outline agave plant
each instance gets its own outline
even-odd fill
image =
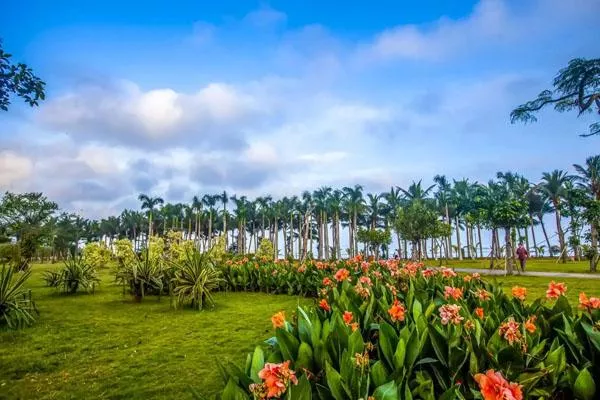
[[[130,292],[136,299],[141,300],[148,294],[161,294],[164,287],[163,279],[164,281],[165,271],[162,267],[160,259],[149,257],[140,257],[135,254],[130,262],[120,262],[115,274],[115,278],[116,282],[121,284],[125,287],[129,287]]]
[[[65,293],[75,293],[81,289],[88,291],[93,291],[95,287],[100,281],[95,268],[81,257],[70,257],[64,262],[64,266],[60,273],[59,281],[57,287],[61,287]]]
[[[3,265],[0,274],[0,326],[6,326],[11,329],[19,328],[19,327],[32,324],[35,320],[38,313],[35,304],[31,299],[31,295],[29,291],[25,289],[24,285],[31,273],[30,271],[23,272],[14,277],[14,269]]]
[[[61,282],[61,272],[59,271],[44,271],[42,278],[48,287],[56,287],[60,286]]]
[[[216,269],[211,257],[207,254],[200,254],[198,251],[186,252],[185,260],[175,263],[175,275],[172,280],[173,288],[173,293],[175,297],[177,307],[188,303],[194,308],[201,311],[205,305],[214,306],[214,299],[211,292],[217,289],[222,281],[220,272]]]

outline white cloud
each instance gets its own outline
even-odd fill
[[[567,25],[574,22],[579,23],[589,22],[593,15],[600,12],[600,3],[595,0],[576,0],[569,2],[558,0],[538,0],[520,5],[519,10],[511,8],[505,0],[479,0],[470,15],[461,19],[440,18],[431,24],[417,25],[401,25],[385,30],[377,35],[371,43],[359,49],[358,54],[359,59],[390,59],[394,58],[437,61],[459,55],[469,49],[487,49],[505,43],[523,46],[530,45],[530,40],[541,40],[550,33],[568,31]]]
[[[4,187],[6,189],[10,189],[14,186],[20,184],[31,177],[34,168],[32,160],[29,158],[10,151],[2,151],[0,154],[0,187]]]
[[[272,26],[285,23],[287,19],[287,15],[284,13],[274,9],[267,6],[263,6],[258,9],[250,12],[243,18],[243,22],[247,23],[256,27],[265,27]]]

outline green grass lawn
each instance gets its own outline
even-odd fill
[[[247,353],[273,333],[270,321],[271,315],[280,310],[286,310],[289,316],[298,303],[310,304],[313,300],[288,296],[276,296],[257,293],[216,293],[216,309],[210,311],[174,310],[170,307],[169,298],[148,298],[142,303],[134,303],[129,296],[123,295],[121,287],[114,285],[108,272],[104,271],[102,284],[95,294],[64,296],[44,286],[40,276],[43,270],[56,267],[46,266],[34,266],[34,272],[29,282],[40,311],[40,318],[34,326],[15,332],[0,332],[0,399],[76,399],[87,398],[126,399],[180,399],[191,398],[189,387],[195,387],[201,394],[209,395],[223,388],[214,359],[230,360],[239,365],[243,363]],[[484,277],[503,283],[506,291],[516,284],[529,288],[529,298],[544,295],[550,278],[514,277]],[[576,301],[580,290],[586,291],[590,295],[600,295],[600,280],[570,279],[558,279],[567,283],[569,300]]]
[[[203,394],[211,394],[223,387],[214,359],[230,360],[238,364],[243,363],[247,353],[273,333],[270,318],[276,311],[285,310],[289,316],[298,303],[310,303],[310,300],[288,296],[253,293],[216,293],[216,309],[207,311],[175,310],[170,307],[169,298],[146,298],[143,303],[134,303],[128,295],[123,295],[121,287],[113,285],[109,274],[104,272],[102,284],[95,294],[64,296],[43,285],[40,273],[49,266],[36,266],[29,283],[40,312],[40,318],[34,326],[15,332],[0,332],[0,399],[64,399],[103,398],[112,399],[191,398],[190,385]]]
[[[558,282],[564,282],[567,286],[567,296],[569,300],[573,305],[578,304],[578,296],[581,291],[585,292],[589,296],[600,297],[600,279],[585,279],[563,278],[532,277],[528,276],[483,276],[485,280],[501,284],[505,292],[510,294],[512,287],[516,285],[526,287],[528,291],[527,299],[532,300],[538,297],[545,297],[548,284],[551,280]]]
[[[556,259],[544,258],[531,258],[527,260],[526,271],[566,272],[571,273],[589,273],[589,263],[587,260],[579,261],[569,261],[565,264],[556,261]],[[489,259],[477,259],[473,260],[469,259],[462,260],[452,260],[443,261],[443,264],[449,267],[477,268],[484,269],[489,269]]]

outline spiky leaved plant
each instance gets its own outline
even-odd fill
[[[60,280],[57,287],[62,287],[63,292],[72,294],[75,293],[81,289],[88,291],[94,291],[96,285],[101,283],[94,266],[85,261],[81,256],[76,257],[70,257],[65,260],[63,269],[60,272]]]
[[[145,255],[141,257],[135,254],[128,262],[120,261],[115,274],[115,281],[125,286],[129,286],[130,293],[138,300],[142,300],[147,294],[161,294],[165,285],[163,283],[165,270],[162,266],[162,258],[148,257],[148,250]]]
[[[186,253],[186,257],[181,261],[176,262],[174,266],[175,275],[172,280],[173,290],[176,305],[180,306],[185,304],[189,304],[194,308],[201,311],[205,305],[214,307],[214,300],[212,292],[217,289],[222,281],[221,274],[215,267],[214,261],[209,254],[196,251],[191,251]]]
[[[38,313],[35,304],[31,299],[31,293],[23,286],[31,273],[29,270],[24,272],[18,273],[16,277],[13,267],[3,266],[0,272],[0,327],[6,326],[10,329],[14,329],[23,326],[32,324],[35,320]]]

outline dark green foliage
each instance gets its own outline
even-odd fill
[[[116,270],[115,278],[116,282],[121,284],[125,287],[128,287],[130,292],[136,299],[141,300],[147,295],[162,294],[164,288],[168,286],[169,279],[166,275],[166,272],[162,265],[162,261],[147,256],[148,250],[141,256],[136,255],[133,262],[129,263],[120,263]]]
[[[45,83],[33,73],[32,69],[23,63],[13,64],[10,59],[12,54],[5,53],[3,49],[2,41],[0,38],[0,110],[7,111],[10,104],[10,95],[14,94],[20,97],[32,107],[39,105],[39,101],[45,99]]]
[[[5,243],[0,243],[0,264],[8,264],[14,267],[20,266],[21,262],[21,253],[19,244]]]
[[[10,329],[15,329],[23,326],[30,325],[35,321],[37,314],[37,310],[35,304],[31,299],[31,293],[25,288],[25,284],[31,273],[30,271],[20,272],[15,272],[14,268],[3,265],[0,271],[0,328],[7,327]]]

